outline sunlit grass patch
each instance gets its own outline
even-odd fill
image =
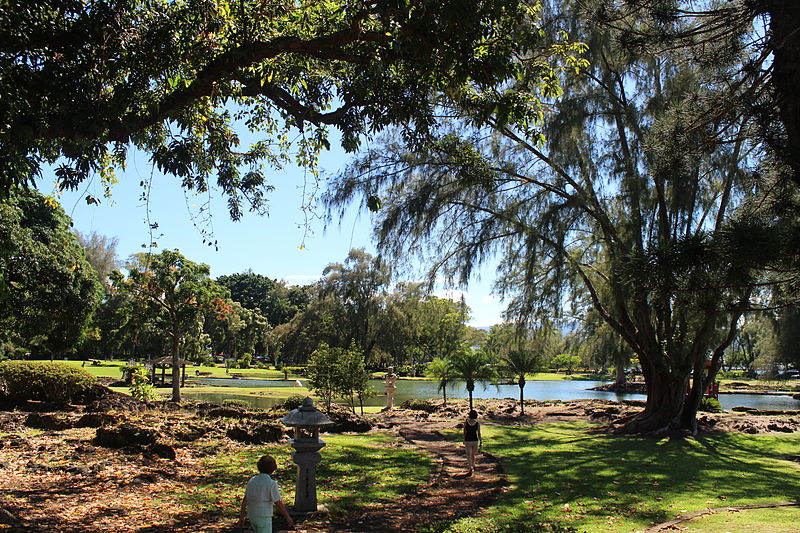
[[[67,365],[82,369],[97,377],[105,377],[117,379],[117,380],[122,379],[121,369],[126,363],[118,360],[110,361],[102,361],[99,365],[94,365],[88,362],[86,362],[84,366],[84,361],[68,361],[62,361]]]
[[[398,445],[394,436],[382,433],[372,433],[363,435],[324,435],[326,446],[321,450],[322,460],[317,470],[318,502],[327,506],[331,514],[344,513],[353,508],[397,499],[414,490],[416,486],[426,483],[430,475],[433,460],[414,450]],[[279,464],[275,478],[279,481],[283,499],[288,504],[293,504],[296,474],[291,458],[292,449],[285,445],[247,446],[236,452],[216,455],[202,460],[206,475],[193,484],[179,486],[172,497],[187,510],[206,512],[232,517],[236,514],[245,485],[249,477],[257,473],[255,465],[260,456],[266,454],[273,455]]]
[[[796,506],[788,508],[760,509],[735,512],[731,511],[722,511],[714,514],[702,516],[680,524],[681,528],[685,527],[687,533],[729,533],[735,531],[743,531],[763,533],[796,533],[800,527],[798,523],[800,512]]]
[[[800,443],[800,435],[759,436],[717,433],[686,440],[656,440],[614,437],[591,433],[589,425],[581,423],[564,423],[527,427],[506,427],[484,426],[485,449],[500,457],[513,489],[483,516],[496,526],[506,524],[495,531],[515,531],[514,524],[527,523],[532,531],[546,531],[570,528],[583,532],[613,532],[636,531],[687,513],[707,508],[796,500],[800,498],[800,472],[795,464],[787,460]],[[800,518],[800,511],[794,509],[795,521]]]

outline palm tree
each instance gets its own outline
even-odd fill
[[[502,357],[502,363],[504,371],[511,375],[520,388],[520,404],[521,414],[524,415],[524,389],[526,382],[526,374],[533,374],[538,370],[539,364],[539,357],[531,350],[526,350],[522,348],[508,350]]]
[[[488,352],[481,350],[474,350],[468,346],[463,346],[453,353],[450,358],[450,364],[454,372],[456,380],[465,382],[469,397],[469,401],[470,411],[473,407],[473,393],[476,381],[481,381],[494,380],[496,376],[495,368],[492,365],[493,359]]]
[[[446,404],[446,387],[455,381],[455,375],[448,359],[437,357],[430,362],[425,369],[425,376],[434,380],[438,386],[437,390],[443,394],[443,404]]]

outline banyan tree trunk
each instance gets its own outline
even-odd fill
[[[664,435],[673,430],[689,430],[693,435],[696,431],[696,424],[694,420],[696,412],[696,407],[691,414],[685,410],[687,402],[687,394],[688,372],[671,372],[665,368],[645,370],[645,379],[647,384],[648,394],[646,405],[643,411],[626,421],[616,429],[618,433],[637,434],[659,437]]]

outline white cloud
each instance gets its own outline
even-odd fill
[[[461,300],[462,296],[466,300],[470,300],[471,295],[466,291],[455,289],[447,289],[439,291],[434,295],[441,298],[447,298],[457,302]]]
[[[491,303],[499,303],[500,301],[498,298],[493,295],[489,294],[481,298],[480,302],[486,304]]]

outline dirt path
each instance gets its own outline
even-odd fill
[[[443,425],[439,423],[422,424],[415,422],[397,427],[397,433],[409,443],[434,457],[438,465],[432,480],[401,501],[377,505],[350,516],[345,522],[331,524],[330,532],[403,532],[416,531],[420,526],[441,520],[451,520],[472,515],[499,497],[508,483],[501,466],[495,457],[486,453],[479,453],[475,470],[471,477],[467,475],[466,459],[463,446],[446,439],[439,431]]]

